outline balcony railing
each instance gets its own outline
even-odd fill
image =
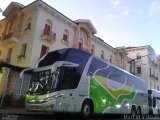
[[[43,40],[47,40],[48,42],[52,42],[56,40],[56,33],[52,32],[51,30],[46,32],[46,30],[43,30],[43,35],[42,33],[41,37]]]
[[[0,59],[0,62],[3,62],[10,63],[11,58],[10,60],[10,58],[5,58],[7,59]]]
[[[159,79],[158,76],[153,75],[155,74],[151,74],[150,77],[151,80],[159,81],[157,80]]]
[[[3,36],[3,40],[6,40],[11,38],[13,34],[13,32],[11,32]]]
[[[10,32],[0,37],[0,41],[3,42],[18,42],[18,37],[17,39],[16,34],[13,33],[15,32]]]

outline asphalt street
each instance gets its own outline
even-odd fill
[[[83,117],[83,116],[79,114],[75,114],[61,113],[53,113],[37,112],[31,112],[27,111],[23,108],[19,108],[5,107],[0,109],[0,120],[50,120],[54,119],[55,120],[62,120],[60,119],[67,120],[75,120],[80,119],[80,120],[84,119],[99,120],[113,120],[111,119],[116,120],[114,119],[118,120],[122,120],[117,117],[119,116],[114,115],[110,116],[112,115],[99,116],[99,115],[87,117]],[[122,119],[124,120],[123,117]]]

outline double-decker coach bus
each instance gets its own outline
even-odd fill
[[[160,116],[160,91],[155,90],[151,89],[153,90],[148,90],[148,98],[149,110],[149,114],[159,114]]]
[[[30,70],[32,70],[31,78],[30,82],[30,86],[26,96],[25,106],[27,110],[34,111],[73,112],[80,112],[84,115],[89,115],[93,113],[100,113],[123,114],[143,114],[148,113],[148,102],[147,87],[145,81],[114,65],[109,63],[105,60],[99,58],[89,53],[73,48],[67,48],[54,51],[48,53],[41,59],[40,59],[35,68],[24,69],[21,73],[21,77],[23,78],[24,73]]]

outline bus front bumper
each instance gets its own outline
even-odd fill
[[[55,101],[49,101],[42,103],[32,103],[27,101],[26,100],[25,105],[26,110],[31,111],[45,111],[43,112],[48,111],[55,111]]]

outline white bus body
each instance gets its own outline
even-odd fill
[[[68,49],[63,49],[51,52],[46,55],[37,63],[37,67],[32,69],[32,78],[30,84],[30,88],[26,95],[26,100],[25,105],[27,110],[34,111],[71,112],[81,112],[86,115],[93,113],[100,113],[123,114],[144,114],[148,113],[148,100],[147,87],[145,81],[116,66],[109,63],[108,62],[88,53],[74,48],[70,48]],[[21,75],[23,78],[23,75],[26,71],[24,70]]]

